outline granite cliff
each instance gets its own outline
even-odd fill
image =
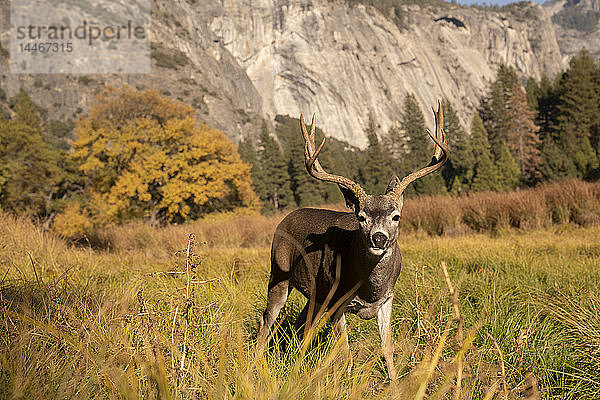
[[[522,76],[540,77],[542,73],[553,75],[561,69],[561,55],[554,35],[546,33],[553,28],[551,22],[540,6],[533,4],[522,4],[517,8],[502,12],[455,6],[446,3],[442,8],[405,5],[399,10],[405,16],[402,27],[373,8],[362,5],[348,6],[345,2],[321,0],[223,0],[212,5],[209,26],[244,69],[263,98],[263,113],[270,119],[279,114],[318,113],[320,125],[328,134],[360,146],[366,145],[364,130],[370,114],[385,131],[399,120],[402,102],[407,91],[414,92],[424,111],[440,97],[449,97],[465,122],[495,75],[496,63],[503,62],[514,66]]]
[[[441,96],[452,101],[465,124],[495,75],[497,62],[513,65],[522,77],[553,76],[564,67],[565,57],[558,44],[548,9],[532,3],[520,3],[497,9],[464,7],[436,0],[381,9],[360,4],[361,0],[344,1],[340,0],[228,0],[208,1],[186,0],[152,0],[152,73],[144,75],[42,75],[10,74],[8,70],[8,0],[0,0],[2,27],[0,34],[0,104],[6,113],[11,100],[22,86],[41,107],[49,119],[72,119],[87,108],[92,97],[103,85],[127,83],[138,88],[153,88],[196,107],[199,119],[222,130],[234,140],[259,132],[263,117],[270,125],[277,114],[295,116],[317,112],[320,126],[327,134],[359,146],[366,146],[365,126],[371,115],[383,132],[400,121],[402,103],[407,92],[414,92],[430,124],[432,119],[429,107]]]
[[[545,11],[551,16],[559,46],[565,62],[580,51],[581,47],[585,47],[595,56],[596,60],[600,60],[600,0],[553,0],[543,4]]]

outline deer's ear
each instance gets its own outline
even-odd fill
[[[345,199],[346,205],[349,209],[356,213],[359,208],[359,201],[354,192],[341,185],[338,185]]]
[[[399,178],[395,175],[393,175],[390,180],[387,186],[385,193],[387,195],[391,195],[396,187],[398,186],[400,182]]]

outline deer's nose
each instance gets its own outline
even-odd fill
[[[377,232],[373,234],[371,238],[373,243],[375,247],[380,248],[384,248],[388,240],[388,239],[387,235],[382,232]]]

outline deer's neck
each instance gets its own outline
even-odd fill
[[[373,288],[386,285],[390,280],[395,281],[399,267],[399,261],[400,257],[398,245],[393,244],[386,252],[380,256],[376,256],[369,252],[368,247],[357,238],[358,243],[352,246],[354,254],[350,258],[355,261],[352,270],[355,277],[365,282],[364,284]]]

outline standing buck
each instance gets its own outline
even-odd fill
[[[275,232],[271,252],[271,271],[268,289],[266,309],[261,320],[257,340],[257,347],[261,352],[270,339],[269,331],[293,288],[297,289],[309,300],[298,318],[297,325],[305,324],[305,329],[327,309],[333,314],[332,322],[335,333],[343,336],[345,354],[350,355],[345,327],[345,312],[354,313],[364,320],[376,317],[383,354],[390,378],[395,379],[396,373],[393,361],[393,347],[391,335],[392,304],[395,284],[400,272],[402,258],[397,242],[399,221],[403,204],[403,192],[410,183],[440,169],[448,157],[447,143],[443,127],[442,103],[438,102],[438,110],[433,109],[435,120],[435,134],[427,132],[435,144],[433,158],[427,166],[399,180],[396,176],[392,177],[384,195],[368,195],[358,184],[347,178],[327,173],[317,159],[326,139],[316,149],[315,142],[315,116],[308,134],[301,114],[300,125],[305,142],[305,164],[310,175],[319,180],[336,183],[344,195],[347,207],[353,212],[340,212],[322,209],[302,208],[291,213],[280,223]]]

